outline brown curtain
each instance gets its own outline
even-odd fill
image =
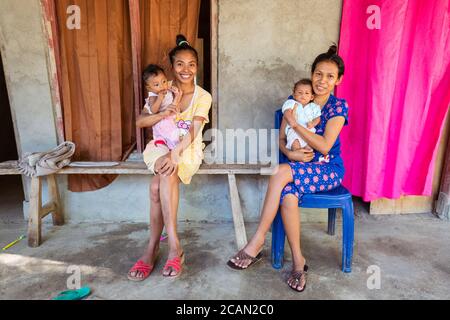
[[[201,0],[140,0],[142,40],[142,62],[143,67],[151,63],[161,64],[165,68],[168,78],[172,77],[170,70],[170,62],[168,55],[171,49],[175,47],[176,34],[182,34],[186,36],[191,45],[195,47],[198,35],[199,16],[200,10]]]
[[[61,50],[61,75],[65,133],[66,139],[75,142],[77,147],[74,160],[79,161],[120,161],[135,142],[135,125],[130,24],[128,0],[55,0]],[[69,176],[69,189],[74,192],[93,191],[109,185],[116,177],[108,175],[96,176]],[[70,30],[65,26],[68,18],[67,9],[69,5],[78,5],[81,10],[81,30]]]

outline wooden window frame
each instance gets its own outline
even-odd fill
[[[139,0],[128,0],[129,2],[131,31],[132,51],[133,72],[135,109],[135,116],[136,118],[140,115],[143,102],[142,90],[141,71],[142,70],[141,59],[142,46],[141,41],[141,30],[140,11],[140,7]],[[142,153],[144,149],[144,130],[136,127],[136,135],[137,149],[139,153]]]
[[[48,44],[46,53],[48,64],[48,70],[55,123],[57,133],[58,143],[64,142],[65,140],[61,84],[61,69],[60,44],[58,34],[58,27],[56,15],[55,0],[40,0],[42,15],[42,24],[46,42]],[[141,72],[142,68],[141,61],[141,38],[140,9],[139,0],[128,0],[130,11],[131,34],[133,67],[134,97],[135,103],[134,108],[136,117],[140,114],[143,103],[142,91]],[[211,125],[212,129],[218,129],[218,31],[218,0],[211,0],[211,6],[211,88],[213,100]],[[144,146],[144,130],[136,128],[136,142],[138,152],[143,152]]]
[[[219,16],[219,9],[218,0],[211,0],[211,60],[211,84],[212,106],[211,129],[219,129],[218,114],[218,107],[219,109],[218,100],[218,84],[219,86],[218,77],[218,38]],[[211,142],[216,151],[216,142],[213,137],[213,139]]]

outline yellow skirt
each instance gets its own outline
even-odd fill
[[[203,158],[203,152],[197,152],[193,149],[187,149],[178,160],[178,175],[182,183],[187,185],[191,183],[192,178],[198,171],[202,162]],[[148,143],[143,154],[144,161],[151,172],[155,175],[154,168],[155,164],[158,159],[170,152],[170,150],[165,145],[160,145],[156,146],[153,140]]]
[[[178,175],[182,183],[187,185],[191,183],[192,178],[198,171],[202,163],[203,159],[203,152],[197,152],[193,149],[187,149],[181,156],[178,162],[179,163],[178,168]]]

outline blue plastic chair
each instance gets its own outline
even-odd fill
[[[302,201],[301,208],[328,208],[328,234],[334,236],[335,232],[336,208],[342,208],[343,225],[342,262],[342,271],[346,273],[351,272],[353,250],[354,230],[354,213],[352,197],[349,191],[345,187],[341,186],[330,191],[304,195]],[[283,265],[284,251],[286,237],[280,210],[277,215],[272,225],[272,264],[275,269],[281,269]],[[278,129],[280,128],[283,115],[281,110],[278,110],[275,115],[275,128]],[[288,163],[288,160],[280,150],[279,155],[279,163]]]

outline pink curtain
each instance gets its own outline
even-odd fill
[[[354,195],[363,197],[364,201],[370,201],[383,197],[395,199],[405,195],[431,195],[435,160],[439,141],[450,102],[450,0],[344,0],[340,47],[340,55],[345,59],[347,70],[343,83],[338,89],[337,96],[347,99],[350,107],[349,121],[350,125],[342,133],[342,148],[346,171],[344,184]],[[374,5],[381,9],[379,17],[377,15]],[[380,20],[380,29],[375,28]]]

